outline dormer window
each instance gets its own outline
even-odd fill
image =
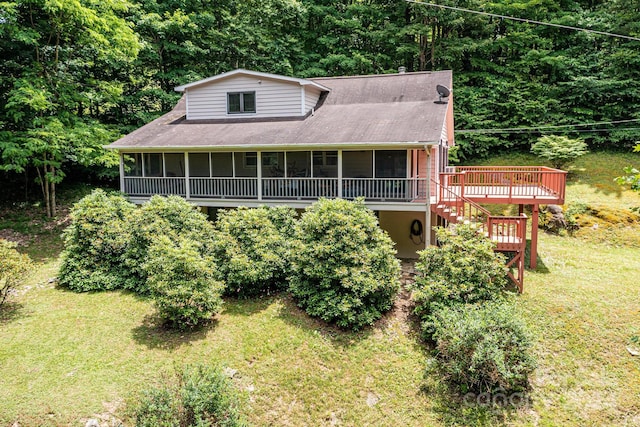
[[[236,92],[227,94],[227,110],[228,114],[251,113],[256,113],[255,91],[250,92]]]

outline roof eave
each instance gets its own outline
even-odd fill
[[[106,149],[124,152],[183,152],[187,151],[191,152],[214,151],[263,151],[267,150],[272,151],[293,151],[339,149],[382,149],[386,148],[401,149],[422,149],[429,146],[437,145],[440,141],[399,141],[397,142],[359,142],[319,143],[288,145],[274,144],[221,145],[219,146],[161,146],[120,146],[112,144],[105,146]]]
[[[265,78],[301,84],[299,85],[304,86],[309,85],[315,87],[322,91],[331,91],[331,89],[313,81],[309,80],[285,76],[242,69],[237,69],[194,82],[175,87],[173,91],[183,92],[187,89],[217,81],[229,77],[240,74],[249,75],[254,77]]]

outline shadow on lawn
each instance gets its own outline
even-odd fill
[[[155,315],[147,315],[144,319],[142,324],[132,330],[133,339],[139,344],[146,346],[150,349],[173,350],[184,345],[188,345],[192,342],[205,339],[209,331],[215,328],[217,324],[217,320],[215,319],[206,325],[196,329],[181,331],[168,328],[162,319]]]
[[[10,301],[6,301],[0,308],[0,325],[5,325],[17,320],[26,316],[23,304]]]
[[[515,393],[511,395],[505,395],[500,393],[476,395],[472,393],[462,394],[452,389],[435,369],[426,371],[425,379],[421,392],[427,395],[433,403],[433,409],[444,425],[457,426],[498,426],[509,425],[513,419],[522,419],[523,412],[528,411],[532,405],[528,395]]]

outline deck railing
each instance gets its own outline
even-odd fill
[[[457,166],[440,175],[442,184],[450,188],[463,197],[493,199],[504,199],[506,203],[521,198],[538,199],[546,199],[550,202],[563,203],[565,196],[566,172],[546,167],[535,166],[497,167]]]
[[[126,194],[139,196],[164,195],[173,195],[186,196],[186,182],[185,178],[167,177],[124,177],[124,191]]]
[[[192,198],[278,200],[314,200],[320,198],[337,198],[354,199],[360,197],[370,201],[389,202],[398,202],[427,201],[427,179],[409,178],[270,178],[218,177],[214,178],[202,177],[190,177],[186,186],[186,178],[124,177],[124,191],[131,196],[149,196],[155,194],[166,195],[175,194]]]
[[[474,223],[490,239],[496,243],[496,249],[502,251],[524,251],[526,243],[526,226],[527,216],[523,214],[519,216],[494,216],[487,209],[472,201],[461,196],[451,189],[435,182],[438,192],[439,200],[432,208],[437,214],[450,222],[457,223]]]

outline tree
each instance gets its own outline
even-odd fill
[[[116,156],[102,148],[118,136],[117,130],[104,124],[105,117],[121,96],[123,85],[121,73],[137,54],[139,47],[137,37],[121,15],[130,5],[126,1],[108,0],[98,3],[89,1],[21,0],[0,3],[2,22],[0,26],[0,55],[4,58],[0,67],[2,74],[0,81],[0,123],[4,126],[0,136],[0,169],[23,173],[30,167],[36,168],[48,215],[53,216],[56,212],[56,185],[63,181],[65,165],[72,162],[84,165],[116,165]]]
[[[16,244],[0,238],[0,309],[12,292],[16,289],[19,284],[23,282],[26,274],[31,270],[32,266],[31,260],[27,255],[21,254],[15,250]]]
[[[560,169],[588,152],[586,143],[579,139],[571,139],[564,136],[550,135],[546,135],[539,138],[536,143],[532,145],[531,152],[549,161],[554,168]]]
[[[624,168],[625,175],[614,178],[619,185],[629,185],[631,189],[640,192],[640,170],[632,166],[629,166]],[[640,152],[640,143],[638,143],[633,150],[636,152]]]

